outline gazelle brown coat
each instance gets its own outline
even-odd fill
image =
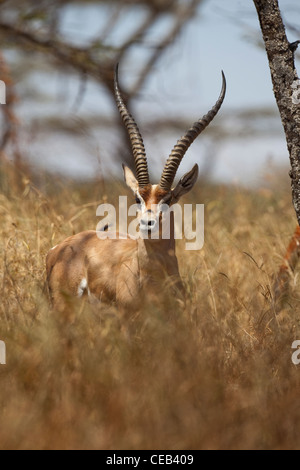
[[[47,256],[46,266],[48,287],[54,307],[59,310],[64,310],[67,297],[80,297],[87,295],[103,302],[115,302],[122,307],[131,307],[143,300],[143,295],[163,289],[166,284],[175,290],[183,290],[175,251],[174,222],[171,217],[170,239],[161,238],[162,204],[170,206],[178,202],[181,197],[192,189],[198,178],[198,165],[194,166],[191,171],[182,177],[176,187],[171,188],[181,161],[189,147],[214,118],[222,105],[225,96],[226,86],[224,74],[222,73],[223,81],[221,93],[215,105],[203,118],[198,120],[175,145],[166,163],[158,185],[152,185],[150,181],[144,144],[138,128],[133,118],[128,111],[121,95],[118,82],[118,68],[116,68],[114,87],[117,106],[130,137],[136,170],[136,177],[129,168],[123,166],[125,181],[134,193],[138,207],[139,230],[145,238],[133,239],[129,236],[125,239],[100,239],[95,231],[87,231],[68,238],[50,251]],[[154,233],[159,234],[157,239],[151,239]]]

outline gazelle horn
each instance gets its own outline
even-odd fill
[[[194,141],[209,124],[214,118],[220,109],[224,99],[226,91],[226,78],[222,70],[222,87],[220,95],[216,103],[208,113],[196,122],[193,125],[180,140],[178,140],[171,153],[165,165],[159,185],[161,189],[168,191],[170,190],[176,175],[179,166],[187,150]]]
[[[149,183],[149,175],[146,154],[144,145],[143,140],[140,133],[137,125],[134,119],[128,110],[125,104],[120,91],[118,77],[118,63],[115,69],[114,85],[115,97],[118,108],[124,124],[128,132],[132,148],[135,163],[136,173],[137,179],[140,187],[146,187]]]

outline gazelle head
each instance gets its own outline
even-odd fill
[[[189,147],[214,118],[220,109],[224,99],[226,91],[226,79],[222,71],[222,87],[220,95],[216,103],[207,114],[193,124],[192,126],[181,139],[177,141],[167,160],[158,184],[152,185],[150,180],[145,149],[142,137],[134,119],[127,109],[120,91],[118,76],[118,64],[115,71],[114,87],[116,102],[123,122],[128,132],[132,148],[135,165],[136,175],[127,167],[123,164],[124,175],[126,183],[134,193],[138,207],[139,226],[141,234],[147,235],[159,232],[163,207],[170,206],[178,202],[180,198],[191,190],[197,181],[199,169],[197,164],[187,173],[181,178],[177,185],[173,189],[173,184],[177,171],[182,160]]]

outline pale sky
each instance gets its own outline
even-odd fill
[[[261,37],[256,11],[252,0],[206,0],[199,10],[198,16],[194,18],[177,41],[157,64],[154,72],[147,81],[141,95],[135,100],[133,108],[135,117],[141,130],[149,115],[159,118],[183,116],[191,122],[203,115],[214,103],[219,94],[221,83],[221,69],[225,72],[227,80],[227,95],[219,118],[224,120],[226,115],[234,138],[217,146],[218,158],[213,176],[219,180],[244,184],[259,183],[263,164],[270,158],[277,164],[288,164],[286,146],[279,117],[270,123],[276,131],[255,137],[241,138],[238,134],[238,123],[234,123],[234,111],[252,108],[276,107],[265,50],[254,45]],[[30,150],[32,160],[42,162],[47,166],[74,176],[90,177],[110,163],[110,149],[105,146],[111,142],[116,129],[112,129],[111,134],[106,130],[101,131],[93,130],[91,140],[82,148],[69,136],[43,136],[33,141]],[[28,101],[25,96],[19,110],[24,118],[46,114],[50,112],[65,114],[67,120],[78,89],[78,77],[62,80],[61,74],[47,80],[48,91],[53,93],[53,103],[43,107]],[[62,24],[63,31],[71,39],[76,42],[96,36],[101,26],[101,15],[104,22],[106,16],[94,4],[66,10]],[[98,84],[89,82],[83,102],[78,114],[79,118],[90,115],[104,114],[110,116],[115,113],[115,105],[102,93]],[[145,142],[153,163],[158,165],[168,153],[175,142],[163,135],[146,137]],[[121,66],[120,73],[123,85],[128,86],[136,76],[143,52],[136,48]],[[300,24],[300,0],[280,0],[284,21],[293,25]],[[206,137],[200,142],[196,141],[191,148],[188,164],[197,162],[205,151]],[[135,21],[134,14],[129,18],[124,18],[124,23],[117,34],[123,35],[128,27],[128,22]],[[31,83],[36,88],[45,86],[45,79],[35,75]],[[99,148],[105,160],[99,165]],[[57,101],[57,87],[64,99]],[[292,41],[299,38],[292,35],[288,38]],[[120,170],[116,166],[112,172]],[[165,29],[162,21],[160,28]],[[160,34],[159,28],[154,34]],[[118,42],[117,35],[113,39]]]

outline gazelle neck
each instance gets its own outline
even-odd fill
[[[176,247],[175,240],[175,232],[174,215],[173,211],[170,211],[169,233],[164,237],[162,233],[162,229],[160,228],[159,238],[155,239],[147,239],[139,238],[139,248],[140,254],[145,253],[143,254],[150,258],[166,256],[175,256]]]
[[[174,216],[171,211],[170,224],[170,234],[167,238],[151,239],[138,239],[138,261],[140,276],[140,280],[142,284],[145,282],[159,286],[158,288],[163,290],[164,283],[167,277],[171,278],[176,280],[174,286],[178,290],[183,291],[183,285],[180,277],[178,263],[175,250],[175,235]]]

